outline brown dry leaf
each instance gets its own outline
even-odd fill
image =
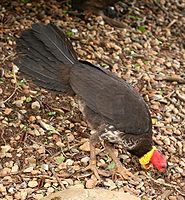
[[[85,185],[87,189],[90,189],[95,188],[96,184],[97,184],[97,180],[93,179],[89,179],[86,181],[86,185]]]
[[[4,113],[5,115],[9,115],[12,111],[14,109],[9,108],[5,108]]]

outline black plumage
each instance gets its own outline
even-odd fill
[[[94,11],[103,10],[110,6],[112,6],[120,0],[72,0],[71,3],[73,9],[83,10]]]
[[[46,25],[38,24],[34,24],[31,29],[25,31],[17,41],[17,47],[16,49],[19,55],[18,59],[15,62],[22,72],[29,76],[34,82],[40,86],[48,89],[66,93],[74,93],[79,103],[80,110],[81,110],[91,128],[97,130],[101,139],[108,140],[109,142],[122,144],[127,150],[139,157],[141,157],[152,149],[152,126],[150,114],[147,106],[143,99],[127,82],[108,71],[102,68],[96,66],[86,61],[82,61],[78,60],[70,42],[66,37],[62,30],[54,25],[50,24]]]

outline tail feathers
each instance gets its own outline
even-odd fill
[[[72,90],[69,84],[69,77],[71,66],[70,66],[66,68],[66,66],[61,68],[58,72],[58,75],[56,75],[52,73],[46,73],[46,70],[42,67],[40,62],[35,61],[31,58],[30,57],[26,57],[21,60],[22,59],[18,59],[15,63],[27,77],[33,81],[37,85],[47,89],[64,93],[70,92],[71,94],[71,90]],[[33,70],[33,66],[35,66],[39,68],[39,70]],[[64,70],[61,69],[63,68]],[[60,75],[60,79],[59,77]]]
[[[32,27],[33,33],[39,40],[43,42],[47,50],[51,52],[57,59],[65,64],[72,63],[70,64],[74,64],[77,60],[76,54],[74,51],[71,43],[65,35],[63,31],[58,27],[52,24],[49,24],[45,26],[41,24],[34,24]]]
[[[63,92],[68,92],[72,90],[69,84],[69,76],[71,68],[73,64],[79,62],[73,49],[71,44],[64,34],[62,30],[55,26],[50,24],[46,26],[41,24],[34,24],[32,29],[26,30],[17,41],[17,45],[16,49],[19,55],[18,60],[17,58],[14,62],[20,69],[23,72],[29,77],[38,85],[45,88],[52,90]]]

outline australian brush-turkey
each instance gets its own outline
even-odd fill
[[[83,10],[95,11],[98,10],[103,10],[109,7],[110,6],[112,6],[120,0],[72,0],[71,3],[72,9]]]
[[[151,118],[148,107],[141,96],[125,81],[109,71],[82,60],[78,60],[75,52],[70,41],[66,37],[62,29],[52,24],[45,25],[37,23],[33,25],[31,29],[25,30],[17,41],[17,45],[16,49],[19,57],[15,60],[15,64],[19,67],[21,71],[31,78],[37,85],[47,89],[63,93],[69,93],[74,95],[79,104],[79,108],[86,120],[93,133],[90,139],[91,155],[91,160],[89,166],[85,169],[91,169],[99,179],[100,170],[96,166],[95,146],[99,140],[105,141],[107,151],[115,162],[119,173],[124,177],[128,177],[131,173],[124,168],[114,154],[112,148],[111,143],[120,144],[132,154],[137,156],[142,166],[147,169],[152,164],[161,172],[165,172],[167,165],[166,161],[162,154],[153,146],[152,137],[152,127]]]

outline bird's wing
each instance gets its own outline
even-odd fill
[[[74,67],[71,72],[70,84],[75,93],[81,97],[85,102],[87,106],[95,112],[101,115],[109,123],[113,125],[121,131],[123,131],[127,133],[136,134],[151,133],[151,119],[150,114],[145,102],[139,94],[127,83],[124,80],[117,77],[112,73],[91,64],[85,63],[78,66]]]

